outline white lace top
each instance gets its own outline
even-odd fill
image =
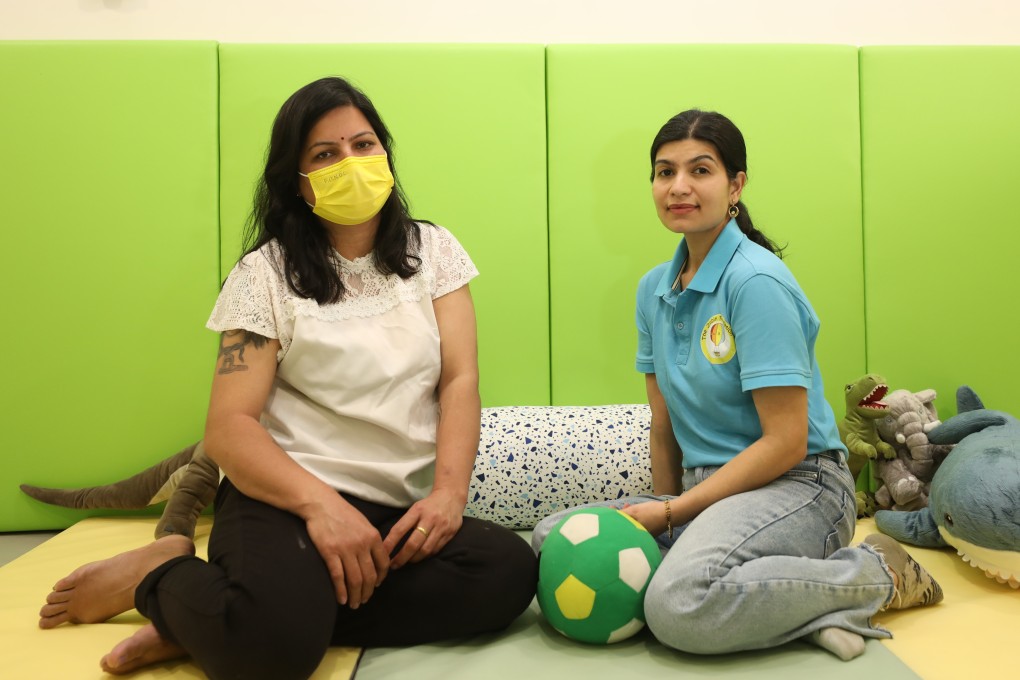
[[[206,327],[216,331],[243,329],[280,341],[277,373],[262,416],[262,423],[285,451],[305,468],[335,488],[366,500],[403,508],[428,494],[433,484],[438,406],[437,389],[440,373],[439,332],[431,301],[461,287],[479,274],[468,255],[450,232],[439,226],[421,224],[420,272],[408,279],[378,273],[371,254],[352,261],[340,257],[342,279],[347,291],[342,301],[325,305],[297,296],[286,283],[279,245],[275,241],[244,257],[227,278]]]

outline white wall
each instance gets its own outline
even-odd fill
[[[757,0],[339,0],[0,0],[0,39],[207,39],[225,42],[404,42],[661,43],[820,43],[862,45],[889,44],[1020,44],[1020,3],[1013,0]]]

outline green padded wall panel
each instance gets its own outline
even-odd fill
[[[838,414],[842,412],[841,384],[859,375],[865,367],[864,349],[857,49],[843,46],[560,46],[547,48],[553,403],[588,404],[645,401],[644,380],[634,369],[636,338],[634,311],[637,281],[651,267],[671,258],[679,240],[658,222],[650,192],[648,151],[654,135],[668,118],[686,108],[715,109],[727,115],[742,129],[748,146],[749,182],[744,197],[757,226],[777,242],[788,245],[787,261],[823,322],[817,350],[829,400]]]
[[[966,383],[977,391],[987,407],[1020,415],[1020,364],[1015,357],[1020,321],[1016,311],[1020,294],[1017,259],[1020,248],[1020,229],[1014,205],[1020,174],[1016,159],[1020,156],[1020,90],[1016,85],[1020,69],[1020,47],[868,47],[861,50],[861,84],[868,347],[868,369],[885,375],[892,388],[937,389],[939,414],[944,418],[955,413],[955,390]]]
[[[272,121],[284,99],[301,86],[322,76],[339,75],[350,79],[371,97],[395,139],[398,173],[414,215],[448,227],[468,250],[482,274],[472,285],[478,319],[482,400],[486,406],[549,403],[549,377],[544,50],[538,45],[261,45],[221,44],[221,220],[223,225],[222,270],[224,277],[239,255],[242,226],[249,212],[253,185],[261,169]]]
[[[0,42],[0,87],[4,104],[0,111],[0,183],[4,188],[0,219],[5,228],[0,280],[6,293],[6,369],[0,403],[6,438],[4,463],[0,470],[0,531],[63,528],[89,513],[52,508],[22,495],[18,483],[78,487],[109,482],[139,471],[201,437],[217,338],[203,328],[217,291],[217,68],[215,43],[135,42]]]

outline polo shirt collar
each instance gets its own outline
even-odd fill
[[[688,288],[706,293],[714,291],[721,278],[726,266],[745,237],[734,219],[730,219],[721,232]],[[689,254],[685,238],[680,243],[670,264],[661,277],[655,292],[656,296],[665,297],[669,295],[680,268]]]

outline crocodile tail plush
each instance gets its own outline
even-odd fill
[[[64,489],[41,487],[25,484],[19,485],[22,491],[33,498],[49,504],[76,509],[141,509],[163,501],[168,501],[155,532],[157,538],[174,533],[193,537],[198,515],[211,502],[219,481],[218,467],[205,453],[201,440],[139,473],[113,484],[77,489]]]
[[[183,473],[177,476],[178,480],[175,488],[167,492],[170,497],[155,530],[155,538],[176,534],[193,538],[198,517],[205,508],[212,503],[219,484],[219,469],[216,463],[205,454],[203,443],[199,441],[195,446],[192,458]]]

